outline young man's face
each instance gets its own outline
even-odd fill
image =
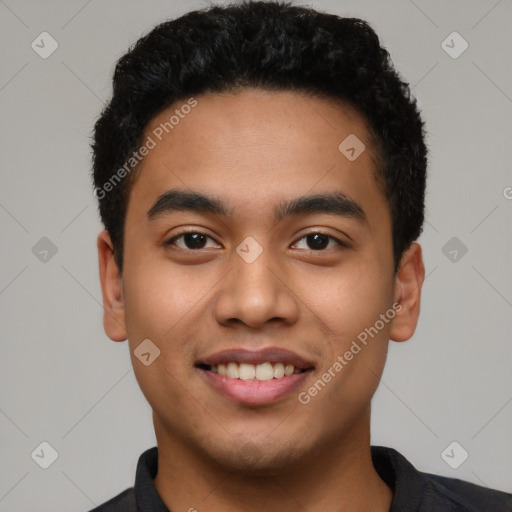
[[[375,161],[368,131],[358,113],[325,100],[307,98],[298,93],[246,90],[236,95],[209,94],[196,97],[197,105],[159,141],[155,135],[181,105],[174,105],[153,119],[145,132],[157,143],[140,164],[138,177],[130,194],[126,219],[123,276],[119,280],[105,231],[98,237],[107,334],[118,342],[128,337],[135,374],[143,392],[152,407],[159,446],[184,447],[196,455],[239,470],[268,471],[312,455],[328,446],[342,446],[355,440],[368,442],[369,405],[385,363],[388,339],[407,340],[416,324],[422,275],[421,252],[416,243],[406,253],[402,272],[393,274],[392,227],[389,206],[374,177]],[[263,381],[236,379],[213,372],[216,363],[276,363],[256,370],[267,379],[268,371],[282,373],[281,363],[304,367],[301,373]],[[183,193],[199,193],[224,204],[226,214],[189,207],[164,208],[152,216],[148,214],[161,195],[171,190]],[[321,204],[293,213],[282,206],[301,197],[328,194],[346,198],[337,210],[322,211]],[[146,338],[159,348],[161,355],[146,367],[133,353]],[[367,147],[354,161],[350,145],[344,155],[337,146],[353,133]],[[374,327],[363,345],[361,332]],[[185,231],[204,235],[178,236]],[[400,313],[392,305],[400,300]],[[309,391],[320,378],[315,391]]]

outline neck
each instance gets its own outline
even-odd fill
[[[393,493],[382,480],[374,468],[371,460],[368,412],[363,419],[354,426],[351,434],[344,433],[344,439],[332,439],[324,446],[316,447],[313,453],[305,455],[297,462],[268,474],[251,474],[220,467],[215,461],[195,452],[182,440],[168,435],[155,423],[158,451],[158,473],[155,479],[155,485],[158,493],[170,511],[249,512],[265,510],[265,512],[281,512],[285,510],[322,510],[337,512],[360,510],[375,512],[389,512]]]

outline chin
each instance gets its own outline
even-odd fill
[[[212,451],[212,444],[208,446],[209,456],[219,465],[226,469],[253,476],[264,476],[281,473],[293,468],[309,451],[293,440],[287,439],[281,443],[264,438],[259,441],[243,439],[237,440],[233,439],[231,443],[225,443]]]

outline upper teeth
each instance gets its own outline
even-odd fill
[[[281,378],[285,376],[289,376],[295,373],[301,372],[291,364],[275,363],[266,362],[262,364],[256,365],[244,363],[229,362],[229,363],[211,367],[211,371],[220,375],[229,377],[234,379],[249,380],[254,380],[266,381],[275,378]]]

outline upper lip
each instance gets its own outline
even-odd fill
[[[308,369],[313,368],[313,363],[301,357],[294,352],[282,348],[274,347],[268,347],[260,350],[236,349],[229,349],[217,352],[199,360],[196,365],[218,366],[220,364],[226,364],[230,362],[243,363],[258,365],[266,362],[275,363],[280,362],[286,364],[291,364],[300,369]]]

